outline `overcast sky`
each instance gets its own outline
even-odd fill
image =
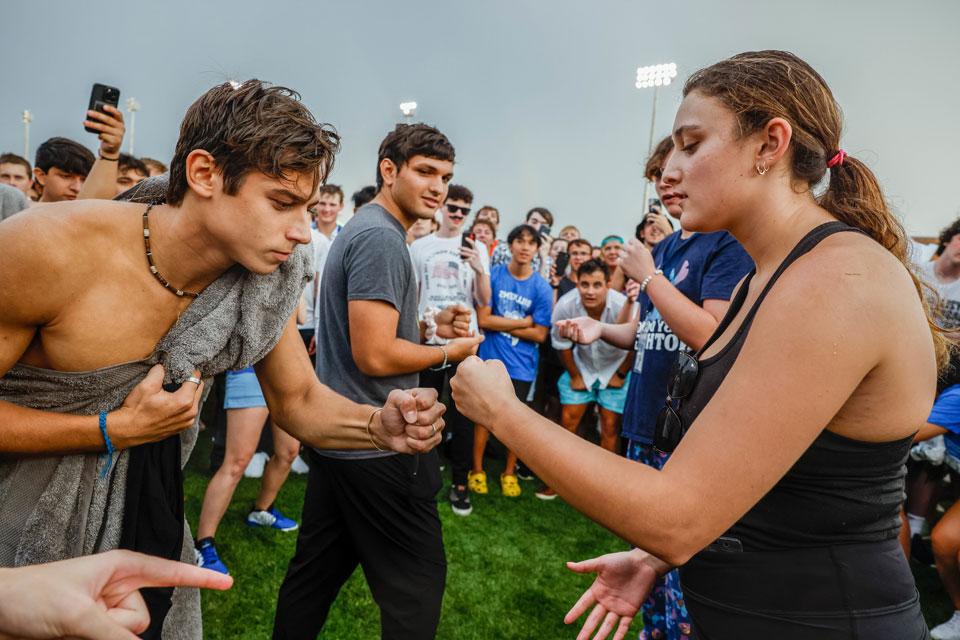
[[[610,232],[631,233],[642,211],[642,167],[648,144],[653,91],[634,88],[636,66],[673,61],[680,68],[677,82],[660,92],[655,136],[669,133],[683,80],[694,70],[737,52],[767,48],[788,49],[806,59],[827,79],[845,112],[844,149],[869,163],[880,177],[888,197],[912,234],[934,234],[960,213],[960,125],[960,2],[953,0],[864,0],[627,2],[623,0],[451,0],[200,1],[128,2],[31,0],[4,3],[0,34],[5,56],[0,104],[0,149],[23,153],[22,110],[33,112],[30,160],[39,141],[61,134],[95,146],[81,124],[93,81],[111,84],[138,100],[135,153],[167,160],[172,154],[180,121],[187,106],[208,87],[228,79],[258,78],[297,89],[318,119],[334,124],[344,141],[332,179],[348,193],[373,182],[379,141],[400,118],[399,102],[417,100],[417,119],[436,125],[449,136],[458,151],[455,181],[470,187],[480,204],[498,205],[508,225],[519,221],[530,206],[548,206],[561,224],[576,223],[593,241]]]

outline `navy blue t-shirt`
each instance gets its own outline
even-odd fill
[[[738,242],[726,231],[703,234],[696,233],[683,240],[678,230],[653,248],[653,260],[673,285],[689,299],[701,307],[707,299],[729,300],[736,285],[753,267],[753,261]],[[623,413],[622,436],[651,445],[657,416],[664,405],[671,372],[680,350],[687,348],[667,325],[646,294],[640,296],[640,318],[635,345],[636,357]]]

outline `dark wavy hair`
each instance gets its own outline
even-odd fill
[[[301,103],[299,93],[284,87],[267,85],[259,80],[253,79],[240,83],[226,83],[213,87],[190,106],[181,125],[180,134],[171,164],[167,203],[179,206],[189,189],[186,174],[186,158],[193,150],[202,149],[211,154],[223,177],[226,194],[236,194],[248,172],[257,171],[274,178],[290,177],[294,174],[313,173],[314,188],[325,180],[332,170],[335,155],[340,149],[340,138],[331,125],[318,123],[308,109]]]
[[[417,124],[397,124],[394,130],[389,133],[382,142],[379,149],[377,162],[376,183],[378,191],[383,185],[383,179],[380,170],[380,163],[385,159],[390,159],[399,171],[410,158],[420,155],[440,160],[455,162],[455,149],[446,136],[434,127],[421,123]]]

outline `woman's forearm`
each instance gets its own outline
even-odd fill
[[[544,482],[555,489],[571,506],[628,541],[672,565],[679,565],[697,551],[685,538],[682,524],[686,516],[677,501],[662,499],[668,494],[662,473],[652,468],[613,454],[584,440],[534,412],[518,401],[510,399],[488,426],[495,436],[537,473]],[[610,492],[610,486],[630,486],[630,492]],[[570,465],[569,460],[577,460],[578,464]]]

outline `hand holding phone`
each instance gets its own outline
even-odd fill
[[[120,90],[111,86],[95,83],[92,88],[84,129],[89,132],[97,134],[101,142],[100,149],[100,156],[108,160],[116,160],[119,154],[125,132],[125,127],[122,114],[118,107],[120,95]]]

